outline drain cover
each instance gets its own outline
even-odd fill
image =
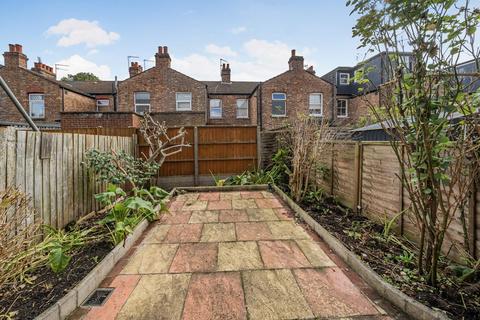
[[[102,306],[109,297],[113,291],[115,289],[113,288],[98,288],[90,295],[82,305],[83,307],[87,307]]]

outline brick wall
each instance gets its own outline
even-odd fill
[[[220,99],[222,102],[222,118],[211,118],[210,113],[210,106],[207,111],[208,116],[208,120],[207,124],[216,125],[252,125],[256,124],[256,101],[253,101],[255,105],[252,105],[252,101],[249,97],[249,95],[210,95],[208,99]],[[237,118],[237,99],[247,99],[248,103],[249,111],[248,118]]]
[[[95,99],[70,91],[64,89],[64,106],[63,111],[68,112],[73,111],[71,112],[88,111],[96,111],[96,103]]]
[[[336,107],[335,110],[335,125],[340,126],[356,126],[361,118],[365,117],[369,112],[370,105],[379,106],[380,102],[380,94],[377,90],[373,92],[364,95],[358,96],[348,99],[348,117],[344,118],[340,118],[336,117]],[[337,99],[342,99],[343,97],[337,95]]]
[[[117,111],[130,112],[134,111],[134,93],[138,91],[145,91],[150,92],[151,113],[165,112],[169,112],[168,119],[173,118],[178,121],[177,125],[189,125],[200,120],[198,113],[203,113],[203,119],[201,124],[205,124],[205,114],[208,104],[206,85],[179,72],[160,64],[158,67],[154,67],[146,71],[121,82],[119,85],[118,99],[119,103]],[[176,92],[192,92],[192,112],[176,112]]]
[[[108,99],[109,101],[109,106],[107,107],[102,107],[97,111],[104,112],[113,112],[114,110],[114,96],[112,95],[95,95],[95,99],[97,100],[104,99]],[[95,105],[95,110],[97,110],[96,106]]]
[[[111,128],[121,128],[130,127],[139,128],[141,117],[131,112],[107,112],[103,113],[93,112],[61,112],[61,125],[62,129],[83,128],[94,128],[98,127]]]
[[[29,93],[41,93],[45,95],[45,118],[41,119],[33,119],[37,122],[54,122],[60,120],[60,114],[62,106],[62,96],[61,89],[57,84],[42,77],[36,75],[32,72],[19,67],[4,67],[0,69],[0,74],[6,82],[26,111],[29,113]],[[21,115],[3,90],[0,90],[0,119],[8,121],[24,121]]]
[[[158,121],[165,122],[167,126],[196,126],[205,125],[206,122],[205,117],[205,112],[171,112],[153,113],[151,114],[154,119]]]
[[[281,127],[297,118],[300,114],[308,115],[309,111],[309,95],[312,93],[323,93],[323,116],[330,118],[333,105],[333,85],[318,77],[304,70],[290,70],[276,77],[266,81],[261,86],[262,122],[262,130],[269,130]],[[276,117],[272,116],[272,92],[286,93],[286,117]]]

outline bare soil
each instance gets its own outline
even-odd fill
[[[443,261],[439,289],[427,285],[415,270],[416,257],[409,256],[412,247],[407,240],[397,236],[387,241],[384,235],[384,226],[376,224],[364,217],[355,213],[337,203],[331,198],[327,198],[321,203],[304,203],[300,204],[315,220],[336,237],[350,250],[356,253],[359,257],[388,282],[392,284],[409,296],[432,308],[444,310],[453,319],[480,319],[480,279],[479,274],[468,283],[459,284],[446,268],[448,261]]]
[[[36,270],[30,276],[36,277],[33,285],[24,284],[2,288],[0,292],[0,314],[7,314],[14,311],[14,319],[33,319],[54,304],[74,287],[113,249],[113,245],[106,240],[84,246],[72,253],[72,258],[66,270],[57,274],[52,271],[47,267],[43,267]]]

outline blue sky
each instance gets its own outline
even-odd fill
[[[104,79],[112,79],[116,75],[121,79],[128,76],[127,55],[139,56],[142,64],[144,59],[152,59],[159,45],[167,45],[172,59],[172,67],[200,80],[217,80],[219,76],[219,59],[223,58],[231,62],[232,80],[264,80],[286,70],[290,49],[296,48],[299,55],[305,55],[305,64],[312,65],[320,76],[339,65],[352,65],[363,59],[364,55],[356,49],[358,41],[350,36],[356,18],[349,16],[349,9],[342,0],[304,1],[270,0],[216,1],[96,1],[85,0],[81,1],[25,1],[2,0],[0,18],[0,44],[3,51],[7,50],[8,43],[18,43],[24,45],[24,51],[29,57],[29,67],[40,57],[44,63],[51,65],[58,63],[67,64],[69,69],[58,73],[75,73],[81,71],[92,71]]]

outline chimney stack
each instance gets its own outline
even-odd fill
[[[49,77],[55,79],[56,77],[53,68],[39,61],[34,63],[34,68],[31,69],[31,70],[40,74],[44,76]]]
[[[231,70],[229,64],[222,64],[221,75],[221,82],[224,83],[231,83]]]
[[[142,72],[143,70],[142,66],[137,62],[131,62],[131,66],[129,68],[129,73],[130,77],[132,77]]]
[[[9,51],[4,52],[3,57],[4,55],[4,59],[5,67],[9,68],[18,67],[24,68],[27,69],[27,63],[28,59],[26,55],[24,54],[23,53],[23,49],[22,45],[18,44],[9,44]]]
[[[288,62],[289,66],[289,70],[297,71],[302,70],[304,70],[304,60],[303,56],[298,56],[296,55],[296,51],[297,50],[293,49],[291,51],[291,57],[290,57]]]
[[[311,66],[309,67],[305,70],[313,75],[317,74],[316,73],[313,67],[314,66]]]
[[[158,51],[155,55],[156,65],[156,67],[165,68],[170,68],[171,66],[171,59],[168,52],[168,47],[166,46],[160,46],[158,47]]]

